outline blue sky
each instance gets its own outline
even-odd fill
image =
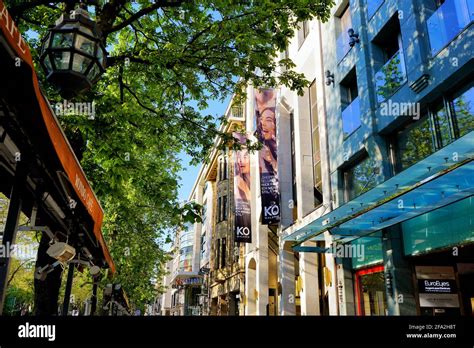
[[[182,152],[179,157],[182,161],[183,166],[185,169],[178,174],[181,178],[180,183],[180,188],[178,192],[179,200],[187,200],[191,191],[198,174],[200,166],[191,166],[189,163],[191,159],[189,156]],[[215,118],[222,116],[225,112],[231,97],[229,95],[224,102],[217,100],[213,100],[208,103],[209,107],[201,111],[204,114],[209,114],[215,116]]]

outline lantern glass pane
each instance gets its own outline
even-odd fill
[[[97,64],[95,62],[92,68],[89,72],[87,76],[90,81],[94,81],[100,74],[100,70]]]
[[[91,59],[88,58],[80,54],[76,53],[75,53],[73,57],[73,61],[72,70],[80,73],[85,74],[85,73],[91,62]]]
[[[80,35],[76,35],[76,37],[75,48],[84,52],[92,56],[94,56],[94,52],[95,46],[94,41],[90,40],[84,36]]]
[[[100,63],[104,68],[105,66],[105,55],[103,50],[102,47],[99,46],[97,52],[97,57]]]
[[[70,52],[62,51],[53,51],[52,53],[55,65],[57,70],[68,70],[69,68],[70,56]]]
[[[61,33],[55,32],[53,38],[53,43],[52,47],[55,48],[69,48],[73,46],[73,34],[71,33]]]
[[[49,46],[51,35],[47,35],[47,36],[43,42],[42,52],[46,52],[44,51],[47,50]]]
[[[93,34],[92,30],[86,27],[81,25],[79,28],[80,32],[82,32],[92,37],[93,37],[97,36]]]
[[[47,55],[46,56],[44,60],[44,64],[46,68],[48,73],[49,73],[53,70],[52,67],[50,57],[51,56]]]

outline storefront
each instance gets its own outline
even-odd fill
[[[348,308],[344,313],[364,316],[403,315],[473,315],[474,289],[474,132],[471,132],[430,156],[329,213],[311,222],[286,237],[287,242],[293,240],[295,250],[306,252],[333,253],[338,265],[339,308]],[[321,241],[323,234],[329,232],[333,239],[332,249],[310,247],[305,249],[300,245],[307,241]],[[339,256],[337,251],[339,247],[342,252]]]
[[[98,268],[109,268],[111,272],[115,272],[114,264],[101,232],[103,211],[47,99],[44,95],[39,84],[30,50],[1,0],[0,1],[0,60],[1,64],[0,99],[0,190],[8,202],[8,212],[2,237],[2,244],[5,248],[15,243],[17,233],[24,231],[38,231],[41,237],[36,264],[35,287],[38,295],[43,291],[42,296],[36,296],[37,301],[35,305],[38,314],[56,314],[57,308],[56,302],[61,282],[62,264],[69,265],[66,293],[70,289],[75,266],[97,267],[90,273],[99,276]],[[0,260],[0,312],[3,303],[10,262],[10,257],[5,257]],[[50,243],[63,247],[61,255],[51,256]],[[30,221],[19,229],[19,217],[22,212]],[[65,312],[67,313],[69,295],[65,297]],[[52,299],[47,304],[45,299]]]

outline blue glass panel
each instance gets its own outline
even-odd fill
[[[381,5],[384,1],[385,0],[367,0],[367,11],[369,20],[374,14]]]
[[[463,136],[468,133],[474,130],[474,86],[469,89],[460,96],[453,101],[454,108],[456,121],[459,133],[459,136]]]
[[[448,0],[436,10],[427,21],[428,31],[432,55],[435,55],[461,32],[474,18],[474,2],[471,0]]]
[[[377,90],[377,94],[378,102],[381,102],[385,100],[395,93],[406,81],[406,72],[404,64],[404,59],[403,52],[399,51],[388,61],[385,64],[375,75],[375,79]]]
[[[347,31],[343,31],[336,40],[337,62],[339,62],[344,58],[351,48],[349,44],[349,39],[350,39],[348,34]]]
[[[411,255],[439,248],[447,247],[468,241],[474,242],[474,198],[470,197],[444,207],[404,222],[401,225],[403,233],[405,254]]]
[[[354,269],[376,264],[383,262],[383,256],[381,238],[381,232],[377,232],[368,237],[362,237],[351,242],[352,247],[353,245],[353,250],[357,251],[359,254],[352,257],[352,266]],[[362,254],[360,254],[360,250],[362,250]]]
[[[359,97],[355,98],[351,104],[345,108],[342,112],[343,129],[344,137],[348,136],[356,130],[361,125],[360,114],[360,106]]]

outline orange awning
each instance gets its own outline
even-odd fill
[[[78,161],[55,116],[41,90],[38,81],[29,47],[23,38],[2,0],[0,0],[0,27],[11,48],[19,58],[31,68],[32,74],[32,81],[37,101],[41,111],[41,115],[57,155],[63,167],[65,172],[74,188],[82,203],[92,218],[94,223],[94,234],[98,241],[102,249],[105,258],[112,272],[115,272],[115,266],[111,256],[102,235],[101,229],[103,218],[103,211],[97,198],[92,190]]]

